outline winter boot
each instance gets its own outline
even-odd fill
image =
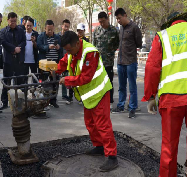
[[[100,171],[103,172],[108,172],[116,168],[117,166],[118,168],[118,161],[116,156],[109,156],[107,160],[106,160],[102,166],[100,166]]]

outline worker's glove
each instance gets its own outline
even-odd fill
[[[156,102],[154,98],[153,98],[149,100],[148,103],[147,107],[148,111],[148,113],[155,114],[157,114],[157,107]]]

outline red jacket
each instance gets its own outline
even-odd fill
[[[158,35],[156,35],[153,41],[151,50],[148,57],[146,64],[145,70],[145,74],[144,85],[145,83],[144,90],[144,96],[141,101],[148,101],[152,95],[155,97],[158,91],[158,88],[162,66],[162,48],[160,39]],[[185,95],[168,94],[164,94],[160,96],[159,103],[159,109],[161,108],[176,107],[183,106],[187,105],[187,94]],[[186,22],[182,20],[178,20],[172,23],[172,25],[174,25],[178,23],[184,22]]]
[[[99,57],[99,53],[97,52],[91,52],[87,54],[86,57],[85,61],[83,65],[81,74],[77,76],[69,76],[65,77],[65,85],[68,86],[74,87],[76,86],[80,86],[89,83],[92,79],[96,71],[98,65]],[[55,72],[59,74],[60,74],[66,70],[67,70],[68,56],[67,52],[64,57],[59,61],[58,66],[58,70]],[[81,59],[82,55],[83,47],[83,42],[84,41],[80,40],[80,47],[79,52],[75,55],[73,56],[72,60],[71,67],[73,71],[74,72],[77,61]],[[86,62],[87,60],[87,64],[86,66]]]

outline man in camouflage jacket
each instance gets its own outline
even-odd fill
[[[114,26],[110,25],[109,20],[106,13],[104,12],[100,12],[98,15],[98,20],[100,24],[101,25],[95,28],[93,35],[93,44],[99,51],[101,55],[103,62],[104,66],[112,84],[113,87],[113,78],[114,74],[113,70],[114,62],[115,52],[118,48],[119,44],[119,34],[117,30]],[[113,88],[110,92],[110,98],[111,108],[112,110],[113,96],[113,90],[114,92]]]

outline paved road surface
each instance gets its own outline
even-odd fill
[[[58,103],[61,107],[58,109],[53,108],[47,113],[50,118],[46,119],[38,119],[38,120],[30,118],[31,128],[31,143],[41,142],[69,137],[72,137],[76,135],[89,135],[85,127],[84,122],[83,115],[84,117],[83,106],[78,105],[78,102],[74,100],[73,104],[67,106],[64,100],[61,99],[61,86],[60,91],[58,97]],[[138,102],[141,109],[137,114],[135,119],[128,119],[128,113],[115,114],[111,114],[111,118],[114,130],[122,132],[145,144],[160,153],[161,147],[161,119],[159,114],[155,115],[151,115],[147,113],[146,106],[147,103],[140,103],[143,96],[144,86],[143,80],[144,76],[144,65],[142,64],[138,66]],[[11,124],[12,114],[9,107],[8,109],[4,110],[2,114],[0,114],[0,147],[9,147],[16,146],[16,143],[12,135],[12,131]],[[186,157],[186,129],[185,124],[183,124],[180,139],[178,161],[180,164],[184,164]],[[114,95],[114,101],[115,99],[114,108],[118,101],[118,79],[116,74],[114,80],[114,84],[115,88]],[[0,84],[0,91],[1,93],[2,84]],[[0,73],[2,73],[1,69]]]

